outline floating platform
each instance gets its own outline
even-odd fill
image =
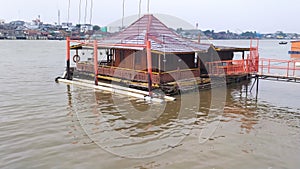
[[[255,77],[256,76],[260,78],[261,79],[269,80],[282,81],[292,82],[296,82],[300,83],[300,77],[294,76],[288,76],[277,74],[262,74],[258,73],[251,75]]]
[[[58,77],[57,82],[60,82],[84,87],[91,88],[99,90],[106,91],[117,94],[126,95],[128,96],[155,102],[160,103],[166,101],[174,101],[177,99],[176,98],[168,96],[156,95],[155,96],[155,93],[153,97],[150,97],[148,92],[136,89],[129,88],[116,85],[99,82],[98,81],[98,85],[94,85],[93,82],[93,81],[77,79],[70,80],[59,78]]]

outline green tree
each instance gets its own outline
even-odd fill
[[[99,31],[101,29],[100,26],[96,25],[94,26],[93,27],[94,32],[95,31]]]

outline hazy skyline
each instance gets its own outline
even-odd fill
[[[262,33],[281,31],[294,33],[300,33],[300,23],[298,18],[299,14],[297,14],[300,2],[296,0],[277,1],[269,0],[254,0],[250,1],[234,0],[221,1],[219,0],[187,0],[183,1],[159,0],[150,0],[150,13],[158,13],[171,15],[182,19],[193,25],[199,24],[199,29],[204,30],[208,29],[218,31],[224,31],[229,30],[238,33],[245,31],[256,31]],[[36,18],[39,14],[43,22],[52,24],[58,21],[58,10],[60,10],[61,16],[61,22],[67,22],[68,18],[68,0],[58,0],[46,1],[28,0],[24,1],[20,0],[0,0],[0,19],[3,19],[7,22],[18,20],[30,21]],[[94,5],[93,10],[92,24],[103,26],[107,25],[121,18],[122,16],[122,4],[123,0],[93,0]],[[135,15],[139,13],[139,0],[125,0],[125,16]],[[79,19],[79,4],[80,0],[71,0],[70,15],[70,22],[78,23]],[[85,4],[86,0],[81,0],[82,4],[80,22],[90,22],[90,8],[91,0],[88,0],[88,10],[85,20]],[[142,14],[147,12],[147,0],[142,0]]]

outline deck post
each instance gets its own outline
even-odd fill
[[[242,59],[245,60],[245,52],[242,52]]]
[[[67,49],[66,56],[66,73],[67,71],[66,78],[67,80],[71,80],[71,77],[70,72],[71,74],[70,69],[70,37],[67,37],[66,40]]]
[[[201,76],[201,60],[199,55],[197,52],[197,63],[199,75],[200,78]]]
[[[268,61],[268,74],[270,74],[270,66],[271,68],[270,58]]]
[[[158,57],[158,63],[159,75],[161,72],[161,54],[159,54]]]
[[[161,61],[161,56],[163,55],[159,54],[158,57],[158,75],[157,76],[159,80],[158,81],[160,87],[161,83],[161,71],[162,73],[161,68],[162,70]]]
[[[76,49],[76,53],[74,54],[79,55],[78,49]],[[76,61],[76,63],[77,63],[77,62]]]
[[[94,74],[95,85],[98,85],[98,51],[97,40],[94,40],[94,45],[93,43],[94,48],[94,52],[93,50],[94,56],[94,72],[95,76]]]
[[[256,78],[257,78],[256,84],[257,82],[256,86],[257,84],[256,89],[256,101],[258,99],[258,95],[259,87],[259,76],[257,74]]]
[[[264,65],[264,61],[262,59],[261,61],[261,74],[263,74]],[[257,71],[258,73],[258,68]]]
[[[287,79],[289,75],[290,64],[290,61],[288,61],[287,74]]]
[[[151,43],[148,39],[146,42],[147,57],[147,61],[148,75],[148,84],[149,96],[152,97],[152,64],[151,49]]]
[[[293,61],[293,74],[294,78],[296,76],[295,73],[296,67],[296,63],[297,62]]]

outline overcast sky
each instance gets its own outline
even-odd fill
[[[210,0],[150,0],[150,13],[160,13],[175,16],[184,20],[195,26],[198,22],[200,30],[212,29],[216,31],[229,30],[238,33],[249,30],[251,31],[255,30],[261,33],[273,32],[277,31],[292,32],[300,33],[300,0]],[[0,0],[0,19],[3,19],[7,22],[20,19],[21,20],[30,21],[40,15],[43,22],[52,24],[58,21],[57,17],[59,8],[61,12],[61,22],[66,22],[68,17],[68,0]],[[107,25],[114,21],[119,20],[122,16],[122,4],[123,0],[93,0],[94,4],[93,13],[92,24],[103,26]],[[125,0],[125,17],[139,13],[139,0]],[[79,20],[79,4],[80,0],[71,0],[70,15],[70,21],[76,24]],[[84,23],[85,10],[84,10],[86,0],[82,0],[81,23]],[[147,13],[147,0],[142,0],[142,13]],[[88,24],[90,16],[88,10],[87,20]],[[89,6],[92,0],[88,0]]]

